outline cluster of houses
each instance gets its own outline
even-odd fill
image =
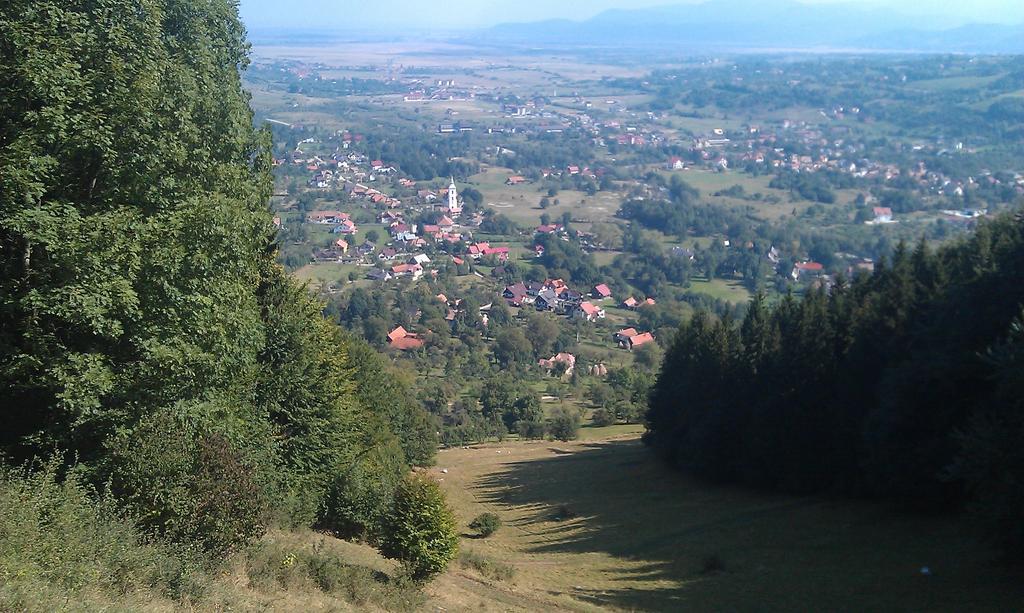
[[[510,306],[521,307],[532,307],[539,311],[545,311],[593,322],[605,318],[605,310],[587,300],[583,294],[570,288],[563,279],[549,279],[543,282],[518,283],[505,287],[501,295]]]

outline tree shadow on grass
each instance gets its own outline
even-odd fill
[[[614,559],[599,570],[604,578],[599,586],[573,585],[571,596],[596,605],[635,610],[805,610],[809,607],[842,610],[957,608],[957,603],[973,609],[1024,601],[1024,590],[1011,576],[986,577],[988,550],[962,535],[956,520],[906,517],[879,505],[755,493],[735,488],[714,487],[691,480],[663,466],[636,440],[593,442],[568,455],[558,450],[547,457],[503,465],[503,470],[485,476],[472,485],[482,500],[514,509],[517,518],[506,522],[527,534],[527,554],[605,553]],[[926,564],[958,569],[957,576],[923,585],[917,571]]]

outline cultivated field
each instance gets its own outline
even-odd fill
[[[1024,586],[1015,583],[1012,571],[996,563],[989,549],[968,535],[963,524],[951,519],[911,516],[874,504],[766,495],[700,484],[665,469],[642,447],[632,426],[613,434],[606,429],[583,432],[600,439],[570,443],[497,443],[441,452],[434,474],[441,479],[464,527],[481,511],[499,513],[506,525],[489,539],[464,538],[463,549],[495,564],[513,567],[512,578],[490,578],[458,565],[431,586],[432,605],[446,611],[652,610],[735,611],[797,611],[813,609],[836,611],[1011,611],[1024,602]]]

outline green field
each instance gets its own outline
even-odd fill
[[[612,220],[621,203],[622,196],[615,192],[599,192],[593,196],[575,190],[562,190],[551,201],[558,198],[559,204],[542,210],[539,205],[546,193],[539,191],[539,185],[529,183],[513,186],[505,185],[506,178],[514,172],[509,169],[492,167],[468,178],[468,182],[484,194],[484,206],[496,213],[500,213],[525,226],[530,227],[538,225],[542,214],[547,213],[552,219],[557,220],[566,212],[570,213],[574,218],[592,222]]]
[[[515,569],[512,579],[490,579],[457,567],[430,586],[431,605],[448,610],[552,611],[635,610],[682,611],[1017,611],[1024,600],[1024,584],[1014,570],[998,564],[992,552],[968,533],[965,524],[955,519],[907,515],[877,504],[760,494],[726,487],[709,487],[667,470],[639,443],[633,426],[613,426],[635,434],[595,441],[491,444],[441,451],[434,474],[441,479],[463,527],[484,510],[498,513],[506,525],[488,540],[464,538],[463,549]]]
[[[691,282],[691,286],[688,288],[690,292],[705,294],[713,298],[735,303],[745,303],[749,301],[751,297],[750,293],[740,282],[718,279],[714,279],[710,281],[698,278],[694,278]]]

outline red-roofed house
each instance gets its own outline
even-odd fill
[[[350,219],[349,214],[339,211],[332,211],[327,210],[311,212],[307,215],[307,219],[310,223],[327,224],[339,224]]]
[[[616,332],[613,336],[614,340],[621,345],[624,346],[628,339],[638,335],[640,333],[634,328],[627,328]]]
[[[573,354],[564,352],[556,355],[549,359],[542,359],[537,362],[539,366],[549,372],[555,370],[560,364],[565,366],[564,375],[572,375],[576,363],[576,359]]]
[[[424,345],[424,341],[416,334],[407,332],[401,325],[387,335],[389,346],[402,351],[418,349]]]
[[[581,302],[572,313],[574,318],[584,319],[590,322],[594,322],[605,317],[605,311],[602,309],[589,302]]]
[[[808,275],[815,276],[823,273],[823,265],[816,262],[802,262],[800,263],[796,263],[792,272],[791,273],[791,277],[795,280],[797,280],[803,276]]]
[[[596,299],[605,299],[611,297],[612,293],[609,287],[605,284],[599,284],[594,287],[592,291],[592,296]]]
[[[649,332],[636,335],[626,339],[626,346],[631,351],[636,348],[655,341],[654,336]]]
[[[391,272],[393,276],[398,277],[402,276],[406,277],[410,277],[415,280],[420,278],[423,273],[423,269],[421,265],[417,264],[402,264],[391,267]]]
[[[635,309],[639,303],[632,295],[625,300],[623,301],[622,306],[624,308],[631,309]]]

